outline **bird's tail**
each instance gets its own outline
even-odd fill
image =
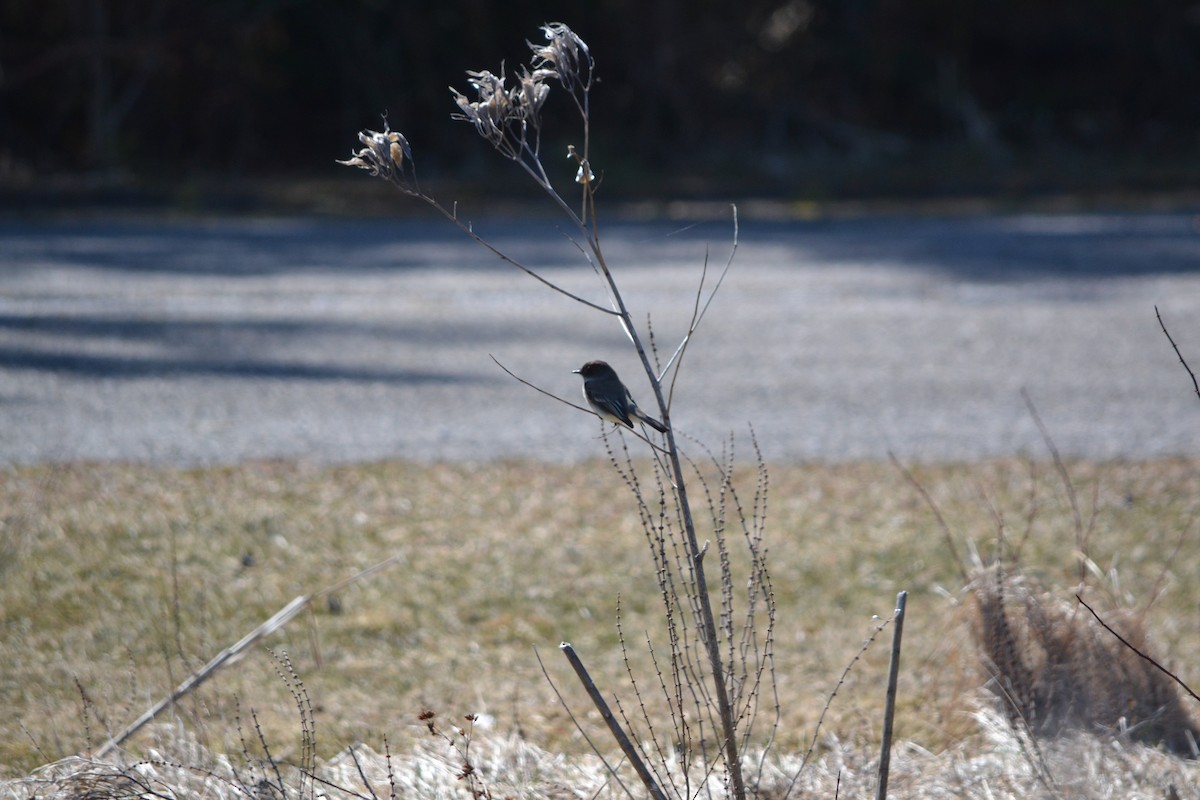
[[[666,425],[643,412],[639,409],[635,411],[636,417],[661,433],[666,433],[668,429]]]

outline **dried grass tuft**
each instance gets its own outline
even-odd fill
[[[471,798],[458,753],[438,736],[420,739],[402,753],[378,752],[363,744],[347,748],[315,767],[315,781],[294,767],[231,763],[229,758],[206,751],[182,725],[156,725],[155,759],[130,762],[117,757],[101,760],[70,758],[45,766],[23,780],[0,782],[0,799],[9,800],[96,798],[205,797],[220,800],[253,797],[290,798],[325,797],[331,800],[404,797]],[[1046,796],[1077,799],[1173,797],[1195,783],[1195,765],[1136,743],[1068,733],[1042,744],[1037,763],[1028,757],[1031,745],[1027,734],[1012,726],[1001,713],[986,708],[975,713],[976,732],[938,754],[911,743],[901,744],[893,754],[888,796],[893,799],[986,798],[1017,800]],[[536,800],[627,798],[594,755],[565,756],[547,751],[516,735],[477,734],[470,755],[486,798],[520,797]],[[875,748],[828,735],[822,742],[820,755],[809,762],[791,788],[790,797],[864,797],[873,793],[877,764]],[[776,754],[765,759],[756,794],[765,800],[784,798],[803,756]],[[722,777],[714,774],[696,794],[722,800],[728,796]],[[747,766],[760,756],[747,754]]]
[[[1078,604],[1042,590],[1022,571],[996,567],[981,571],[972,583],[976,614],[972,631],[990,679],[989,686],[996,694],[1010,723],[1040,738],[1054,738],[1073,730],[1105,735],[1161,747],[1174,754],[1195,757],[1200,728],[1187,709],[1177,686],[1170,678],[1107,631]],[[1105,615],[1106,623],[1142,653],[1151,654],[1144,619],[1116,608]]]

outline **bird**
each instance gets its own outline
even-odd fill
[[[594,412],[603,419],[618,424],[622,424],[633,430],[633,419],[643,422],[662,433],[666,433],[668,429],[663,423],[645,414],[638,408],[629,391],[621,381],[613,368],[604,361],[595,360],[587,362],[580,368],[572,371],[583,378],[583,395]]]

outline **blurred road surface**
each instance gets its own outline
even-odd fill
[[[70,221],[0,220],[0,463],[25,463],[96,458],[195,465],[284,456],[327,462],[396,458],[452,460],[522,457],[568,462],[602,454],[597,420],[536,393],[504,374],[488,355],[535,384],[577,403],[580,379],[570,371],[593,357],[612,361],[644,407],[654,405],[636,361],[614,320],[556,294],[498,260],[440,220],[216,219],[177,221],[90,218]],[[735,264],[687,354],[672,411],[676,429],[719,448],[723,436],[754,426],[768,460],[882,458],[890,450],[910,460],[955,460],[1045,450],[1019,391],[1026,389],[1063,454],[1104,458],[1200,453],[1200,400],[1155,320],[1155,303],[1192,368],[1200,369],[1200,236],[1194,214],[1144,213],[834,219],[808,222],[742,222]],[[683,333],[707,253],[710,283],[730,252],[730,223],[627,222],[605,225],[606,255],[640,323],[650,313],[659,347],[669,353]],[[603,304],[605,293],[562,227],[554,222],[498,218],[478,221],[475,228],[552,281]]]

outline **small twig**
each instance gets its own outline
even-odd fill
[[[826,702],[816,722],[811,740],[802,760],[801,764],[793,776],[782,796],[782,800],[787,800],[804,770],[807,766],[815,750],[824,721],[838,693],[847,680],[853,668],[875,641],[880,634],[893,619],[889,618],[878,623],[853,657],[844,668]]]
[[[302,595],[295,598],[266,621],[245,636],[234,645],[223,650],[203,667],[190,676],[167,696],[155,704],[131,724],[101,747],[93,754],[95,758],[102,758],[114,750],[123,742],[156,717],[165,709],[202,684],[226,663],[241,654],[258,640],[283,626],[306,606],[311,599],[311,595]]]
[[[1156,304],[1155,306],[1155,312],[1161,328],[1164,334],[1170,343],[1176,354],[1180,362],[1191,378],[1195,392],[1200,399],[1200,385],[1195,374],[1184,359],[1178,347],[1168,331]]]
[[[1009,722],[1017,739],[1022,754],[1033,769],[1037,780],[1052,794],[1060,797],[1057,782],[1050,770],[1049,764],[1036,736],[1017,699],[1005,684],[1000,673],[993,665],[989,670],[991,682],[1010,710]]]
[[[893,618],[894,622],[893,641],[886,697],[879,768],[878,773],[879,777],[876,795],[876,800],[886,800],[890,763],[890,752],[893,734],[893,726],[901,648],[901,643],[907,596],[907,591],[901,591],[897,597],[897,603]]]
[[[310,596],[314,599],[320,598],[340,591],[350,585],[371,577],[376,573],[390,567],[403,560],[403,556],[398,554],[385,559],[350,576],[330,586],[317,591]]]
[[[633,794],[621,779],[615,767],[612,766],[604,756],[602,752],[592,740],[574,714],[549,674],[536,646],[533,646],[535,656],[543,675],[576,729],[588,744],[592,750],[600,759],[613,778],[630,799],[634,798]]]
[[[368,782],[365,787],[371,792],[369,796],[350,788],[331,781],[315,774],[306,775],[313,783],[313,790],[316,784],[320,784],[334,790],[339,793],[348,793],[361,800],[381,800]],[[351,746],[351,754],[353,758],[361,779],[366,783],[367,779],[359,763],[357,756]],[[315,790],[310,796],[317,797]]]
[[[732,265],[737,251],[739,230],[737,206],[732,205],[733,223],[733,241],[729,256],[723,269],[703,306],[699,305],[707,273],[708,259],[706,255],[700,280],[697,289],[692,316],[687,333],[667,362],[659,372],[659,380],[663,377],[677,359],[681,361],[685,351],[704,316],[720,288]],[[678,363],[668,392],[667,406],[670,406],[679,372]]]
[[[584,687],[624,753],[631,763],[652,798],[656,800],[667,800],[666,796],[660,788],[644,762],[638,749],[629,738],[616,719],[611,709],[598,689],[571,645],[564,642],[560,646]]]
[[[475,232],[471,224],[462,222],[457,216],[457,203],[453,212],[448,210],[432,197],[418,193],[410,193],[437,211],[466,234],[471,239],[504,262],[519,270],[550,289],[566,297],[602,313],[617,316],[618,312],[600,305],[565,289],[542,275],[537,271],[505,253],[481,235]],[[551,186],[547,183],[542,185],[551,197],[559,202],[579,226],[583,225],[565,205]]]
[[[285,625],[310,603],[313,599],[338,590],[399,561],[401,556],[393,556],[331,586],[312,594],[298,596],[232,646],[225,648],[205,665],[182,682],[175,690],[149,708],[136,720],[102,746],[92,755],[96,758],[102,758],[112,752],[131,736],[162,713],[167,708],[211,678],[220,668],[244,652],[260,639],[274,632]]]
[[[594,415],[594,412],[590,409],[565,399],[549,391],[544,389],[529,381],[520,377],[506,367],[493,355],[489,353],[489,358],[506,373],[520,383],[546,396],[580,411]]]
[[[1152,657],[1144,653],[1127,640],[1105,622],[1090,605],[1085,602],[1080,595],[1075,594],[1077,601],[1087,609],[1102,627],[1115,637],[1126,647],[1166,675],[1174,681],[1195,700],[1200,701],[1200,696],[1188,686],[1185,682],[1163,666]]]
[[[940,509],[926,489],[916,478],[899,460],[893,452],[889,451],[888,456],[892,463],[909,483],[919,494],[933,514],[943,534],[949,551],[955,562],[964,583],[969,582],[968,572],[955,544],[953,534]]]
[[[506,373],[520,383],[542,394],[579,411],[598,417],[592,410],[572,402],[544,389],[529,381],[520,377],[505,366],[493,355],[489,353],[489,358]],[[649,439],[645,434],[634,429],[624,429],[622,425],[613,427],[622,428],[648,444],[654,449],[665,453],[667,451]]]
[[[360,778],[374,800],[379,800],[378,796],[375,791],[371,783],[367,777],[353,745],[350,745],[348,750]]]
[[[1028,391],[1022,386],[1020,393],[1025,402],[1031,416],[1051,454],[1054,465],[1063,483],[1072,513],[1076,534],[1077,558],[1079,562],[1079,578],[1081,586],[1086,580],[1087,545],[1082,518],[1073,484],[1060,454]]]
[[[280,762],[272,755],[271,750],[256,713],[252,707],[251,712],[251,718],[254,724],[256,736],[263,752],[265,764],[269,766],[275,777],[274,787],[278,790],[280,797],[286,798],[286,786],[280,770]],[[264,776],[267,768],[263,767]]]

